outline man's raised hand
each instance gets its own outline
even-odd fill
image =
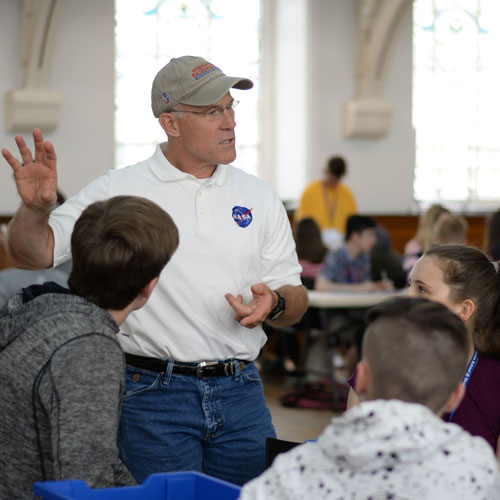
[[[52,142],[44,141],[41,129],[33,129],[33,136],[35,152],[34,159],[30,150],[27,146],[22,136],[18,135],[15,139],[22,160],[22,164],[6,149],[2,149],[2,154],[11,167],[14,172],[17,189],[25,206],[29,209],[46,213],[50,212],[57,199],[57,195],[56,191],[57,185],[56,154]]]

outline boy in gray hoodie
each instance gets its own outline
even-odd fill
[[[26,288],[10,298],[6,306],[0,310],[0,389],[0,498],[12,500],[31,498],[34,481],[83,478],[92,488],[134,484],[134,480],[118,457],[117,439],[122,395],[124,391],[124,357],[118,340],[121,324],[130,313],[144,305],[152,292],[162,270],[178,246],[178,231],[170,216],[154,203],[141,197],[119,196],[89,206],[78,219],[72,235],[73,268],[68,281],[69,290],[51,282]]]

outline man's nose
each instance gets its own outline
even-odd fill
[[[233,128],[237,125],[236,124],[234,117],[234,110],[229,110],[225,108],[224,109],[221,120],[221,126],[224,128]]]

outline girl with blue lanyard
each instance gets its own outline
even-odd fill
[[[500,283],[499,266],[497,262],[490,262],[484,253],[474,248],[463,245],[441,245],[428,249],[416,263],[410,274],[408,296],[421,297],[444,304],[464,321],[475,346],[470,355],[470,360],[464,375],[463,382],[467,389],[463,400],[453,413],[444,415],[443,419],[456,423],[472,434],[484,437],[494,449],[500,459]]]

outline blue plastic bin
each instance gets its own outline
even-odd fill
[[[168,473],[152,474],[139,486],[122,487],[98,489],[92,489],[82,480],[35,482],[33,490],[35,496],[48,500],[179,500],[236,500],[240,493],[240,487],[208,476],[197,472],[182,472],[178,473]]]

